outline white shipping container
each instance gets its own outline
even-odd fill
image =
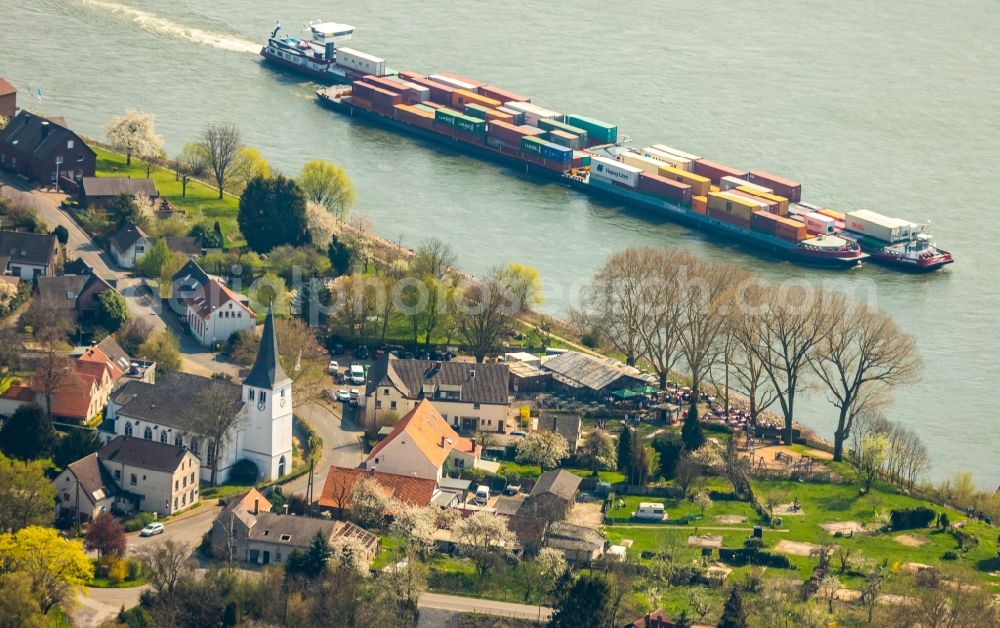
[[[696,161],[703,158],[700,156],[695,155],[661,144],[655,144],[651,147],[660,151],[666,153],[692,161]]]
[[[655,159],[634,153],[630,152],[624,152],[619,155],[622,162],[641,169],[648,174],[658,174],[660,168],[663,164]]]
[[[521,102],[511,101],[503,104],[506,107],[524,113],[526,120],[530,117],[535,121],[532,125],[537,127],[537,121],[542,119],[551,118],[562,123],[565,119],[565,115],[528,102]]]
[[[410,98],[414,102],[424,102],[430,99],[430,89],[412,82],[401,79],[397,77],[386,77],[391,81],[399,84],[402,88],[406,90]]]
[[[357,71],[378,76],[385,75],[386,63],[384,59],[349,48],[345,47],[336,48],[335,61],[336,65]]]
[[[773,194],[773,190],[756,184],[750,183],[743,179],[732,176],[728,176],[720,178],[720,190],[729,190],[741,187],[752,189],[764,193]]]
[[[608,158],[597,156],[593,156],[590,171],[591,175],[604,180],[621,182],[631,187],[637,187],[642,169],[619,162]]]
[[[428,77],[429,79],[457,89],[463,89],[477,94],[477,88],[471,84],[445,76],[436,74]]]
[[[834,219],[824,215],[812,212],[800,216],[806,227],[808,232],[816,234],[831,235],[835,234],[835,223]]]
[[[652,147],[644,147],[642,151],[643,156],[655,159],[666,165],[690,172],[693,170],[693,163],[691,160],[664,152]]]
[[[845,228],[856,233],[867,235],[890,243],[909,239],[912,225],[907,221],[885,216],[869,210],[862,209],[846,213],[845,222]]]

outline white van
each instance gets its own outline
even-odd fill
[[[479,485],[476,490],[474,501],[475,504],[481,506],[485,506],[490,498],[490,490],[488,486],[483,485]]]
[[[662,521],[668,517],[663,503],[645,502],[641,502],[638,509],[633,513],[633,517],[637,519],[653,521]]]
[[[359,385],[365,383],[365,371],[363,366],[356,364],[350,366],[350,380],[352,384]]]

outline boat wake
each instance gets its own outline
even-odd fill
[[[82,4],[112,13],[120,17],[131,21],[148,32],[190,42],[233,52],[258,54],[261,44],[240,37],[187,26],[151,12],[108,0],[82,0]]]

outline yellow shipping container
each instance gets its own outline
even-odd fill
[[[724,193],[710,193],[708,196],[708,208],[713,211],[724,212],[738,217],[749,222],[753,213],[764,209],[760,205],[749,199],[735,195],[728,194]]]
[[[621,154],[621,161],[626,164],[641,169],[648,174],[657,174],[660,167],[660,163],[654,159],[629,152],[625,152]]]
[[[691,190],[692,196],[706,196],[710,190],[711,182],[708,178],[688,172],[682,169],[671,166],[660,166],[658,170],[659,175],[672,180],[691,186]]]
[[[711,185],[710,188],[710,192],[714,193],[718,193],[721,191],[720,190],[719,186],[713,185]]]
[[[761,198],[779,203],[779,215],[783,216],[787,216],[788,212],[788,206],[789,200],[785,197],[773,194],[763,192],[754,188],[742,186],[738,186],[736,189],[742,192],[757,196]]]
[[[452,94],[452,105],[456,107],[460,107],[464,108],[464,105],[472,103],[478,104],[488,108],[495,109],[504,105],[500,101],[486,97],[464,89],[456,89]]]
[[[826,208],[818,210],[818,213],[837,220],[844,221],[846,217],[844,213],[834,210]]]
[[[698,196],[692,196],[692,208],[696,213],[703,214],[707,214],[707,206],[708,200],[707,196],[700,195]]]

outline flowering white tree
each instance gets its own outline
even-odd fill
[[[123,116],[116,116],[106,125],[105,130],[106,139],[113,149],[126,154],[126,164],[130,165],[133,156],[148,160],[154,159],[163,153],[163,138],[156,133],[154,115],[146,112],[131,110],[127,110]]]
[[[330,542],[331,560],[336,561],[355,570],[361,575],[366,575],[369,570],[370,564],[366,555],[366,552],[361,540],[355,537],[339,537]]]
[[[452,537],[460,553],[470,559],[475,564],[480,580],[501,560],[512,551],[516,542],[516,536],[509,530],[507,520],[504,516],[488,511],[478,511],[469,517],[459,520],[452,529]]]
[[[548,431],[542,431],[529,434],[520,440],[516,447],[516,461],[525,464],[537,464],[543,469],[552,469],[558,466],[561,461],[568,457],[569,453],[567,440],[559,433]]]
[[[563,575],[568,569],[568,563],[564,553],[560,550],[554,548],[546,547],[539,550],[535,561],[543,575],[549,576],[554,581]]]
[[[313,244],[320,247],[324,250],[328,247],[334,234],[338,231],[337,219],[327,209],[317,202],[311,200],[306,203],[306,212],[307,228]]]
[[[156,208],[156,204],[154,200],[148,196],[140,193],[133,196],[133,201],[137,210],[135,214],[137,224],[145,227],[151,224],[155,216]]]
[[[397,536],[403,537],[407,544],[423,553],[431,549],[435,541],[434,536],[438,529],[437,522],[437,509],[430,507],[407,506],[395,501],[393,509],[394,517],[390,529],[390,533]]]
[[[389,501],[381,485],[375,480],[371,478],[364,478],[356,484],[351,494],[351,512],[355,520],[361,525],[369,528],[382,526],[389,506]]]

